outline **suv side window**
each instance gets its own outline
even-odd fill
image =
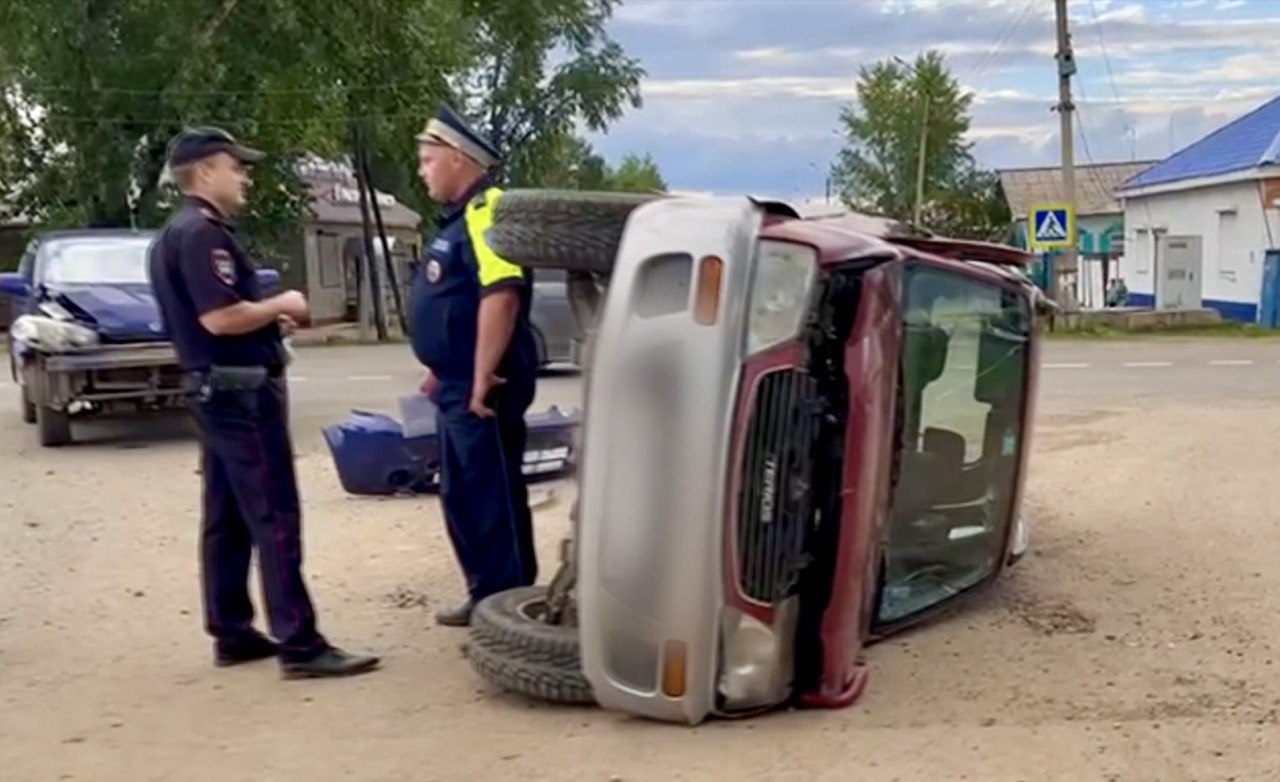
[[[892,514],[888,526],[883,590],[878,621],[895,622],[942,602],[982,582],[996,571],[1004,549],[1017,473],[1031,314],[1025,298],[981,279],[926,266],[908,266],[904,278],[905,291],[896,470]]]

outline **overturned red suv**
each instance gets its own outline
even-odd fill
[[[744,715],[790,703],[831,708],[851,704],[868,683],[860,647],[919,620],[957,597],[993,580],[1026,549],[1019,507],[1029,448],[1038,363],[1039,317],[1052,308],[1021,270],[1029,256],[1010,247],[935,237],[888,220],[850,213],[804,218],[786,205],[743,198],[653,198],[638,204],[616,197],[513,191],[499,202],[491,242],[520,264],[569,268],[582,287],[569,294],[593,314],[573,542],[551,584],[493,595],[475,610],[468,655],[481,675],[505,688],[556,700],[585,701],[661,720],[697,723],[710,716]],[[582,288],[602,291],[599,302],[583,303]]]

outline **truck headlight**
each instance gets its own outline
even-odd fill
[[[736,608],[726,607],[723,612],[721,629],[722,653],[718,690],[725,700],[726,708],[733,711],[748,710],[776,705],[790,697],[794,671],[795,626],[798,619],[799,600],[793,597],[777,605],[775,626],[770,626]]]
[[[60,352],[91,347],[99,343],[97,332],[78,324],[37,315],[23,315],[16,319],[11,326],[11,334],[16,339],[44,351],[53,352]]]
[[[807,246],[771,240],[761,240],[758,247],[758,258],[752,276],[748,307],[748,318],[746,338],[746,353],[751,355],[791,339],[799,332],[806,311],[813,279],[817,271],[817,251]]]

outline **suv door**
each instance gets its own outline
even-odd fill
[[[1018,486],[1023,407],[1027,397],[1032,315],[1026,295],[981,276],[921,263],[904,268],[898,418],[891,507],[885,531],[882,580],[876,618],[877,629],[906,622],[992,578],[1002,566]]]

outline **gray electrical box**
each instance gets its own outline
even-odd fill
[[[1157,309],[1180,310],[1202,309],[1202,238],[1198,236],[1183,235],[1177,236],[1164,235],[1159,237],[1157,245],[1155,301]]]

